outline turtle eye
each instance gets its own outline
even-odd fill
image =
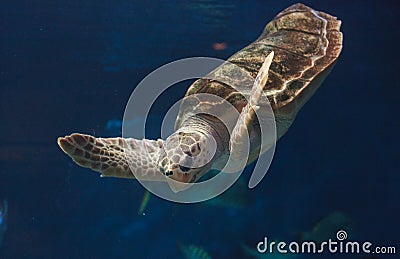
[[[192,151],[184,151],[184,152],[187,156],[192,157],[193,156],[191,152]]]
[[[179,165],[179,167],[182,172],[186,172],[190,170],[190,168],[188,167],[183,166]]]

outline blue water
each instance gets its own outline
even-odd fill
[[[200,246],[214,258],[253,258],[242,248],[244,244],[252,248],[266,236],[288,241],[295,239],[300,233],[311,230],[317,221],[335,211],[341,211],[352,219],[351,239],[368,240],[383,245],[396,245],[400,253],[399,232],[400,228],[399,105],[399,5],[394,1],[306,1],[305,4],[337,16],[343,21],[344,47],[340,60],[321,88],[299,114],[294,124],[277,145],[275,157],[267,176],[254,191],[242,190],[240,200],[246,197],[244,206],[231,207],[202,204],[184,205],[168,202],[152,196],[143,216],[137,213],[145,191],[137,181],[118,179],[100,179],[97,174],[76,165],[57,147],[56,138],[76,131],[104,137],[118,135],[118,120],[122,119],[125,104],[136,84],[154,69],[170,61],[193,56],[211,56],[225,59],[257,38],[265,24],[294,1],[138,1],[116,0],[79,1],[75,0],[23,1],[2,1],[0,12],[0,200],[8,200],[8,224],[1,247],[0,257],[5,258],[182,258],[179,244]],[[175,100],[184,95],[186,87],[180,87],[166,94],[166,99]],[[158,119],[169,105],[160,103],[151,115]],[[225,50],[213,50],[215,42],[226,42]],[[150,134],[154,139],[159,135],[157,121]],[[247,179],[251,171],[247,170],[243,177]],[[340,254],[328,258],[344,258]],[[362,254],[350,258],[363,258]]]

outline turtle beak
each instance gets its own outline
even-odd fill
[[[174,179],[170,177],[167,177],[167,182],[172,191],[175,193],[186,190],[187,189],[191,187],[194,183],[190,183],[191,177],[191,175],[189,174],[176,174],[175,172],[174,177],[175,179]],[[179,176],[179,177],[176,176],[180,175]],[[180,178],[178,179],[175,178]]]
[[[169,186],[174,193],[179,193],[177,192],[183,191],[191,187],[194,183],[183,183],[175,180],[168,177],[167,178],[167,182]]]

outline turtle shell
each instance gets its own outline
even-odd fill
[[[268,54],[274,50],[274,58],[270,68],[268,80],[264,88],[264,92],[267,96],[274,113],[281,111],[294,116],[301,107],[312,95],[322,82],[339,56],[342,48],[342,34],[340,30],[341,23],[337,18],[323,12],[317,11],[302,4],[295,4],[280,12],[272,21],[268,23],[258,39],[229,58],[229,62],[222,65],[211,73],[217,75],[222,80],[214,79],[200,79],[194,82],[187,91],[186,96],[202,93],[216,95],[228,101],[240,112],[247,102],[245,97],[250,93],[252,85],[247,82],[242,82],[243,78],[233,68],[233,64],[239,67],[249,76],[254,79]],[[191,105],[181,106],[176,126],[179,127],[187,115],[192,113],[196,106],[204,105],[201,100]],[[234,81],[235,87],[224,82]]]

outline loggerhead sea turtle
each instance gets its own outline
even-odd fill
[[[238,66],[255,79],[253,87],[235,89],[216,80],[204,79],[197,80],[189,87],[186,96],[202,93],[216,95],[230,102],[240,113],[234,131],[230,134],[221,122],[211,116],[199,114],[185,117],[189,110],[181,109],[175,125],[176,131],[165,140],[138,140],[131,138],[99,138],[77,133],[64,137],[58,138],[58,143],[62,150],[78,164],[98,172],[103,176],[126,178],[136,178],[146,180],[167,181],[171,179],[186,183],[196,182],[216,164],[219,158],[234,153],[233,146],[240,148],[243,135],[250,136],[250,155],[246,164],[252,163],[258,156],[260,148],[259,141],[260,128],[258,118],[253,113],[258,107],[261,91],[266,95],[273,110],[276,123],[276,132],[278,139],[284,134],[293,122],[297,113],[315,92],[332,69],[342,49],[342,34],[340,30],[341,21],[326,13],[314,10],[299,3],[289,7],[281,12],[267,25],[258,39],[229,58],[229,62]],[[211,161],[201,166],[195,166],[202,162],[211,144],[210,137],[215,140],[216,152]],[[227,67],[223,65],[214,70],[236,80]],[[190,161],[193,166],[182,166],[182,161]]]

